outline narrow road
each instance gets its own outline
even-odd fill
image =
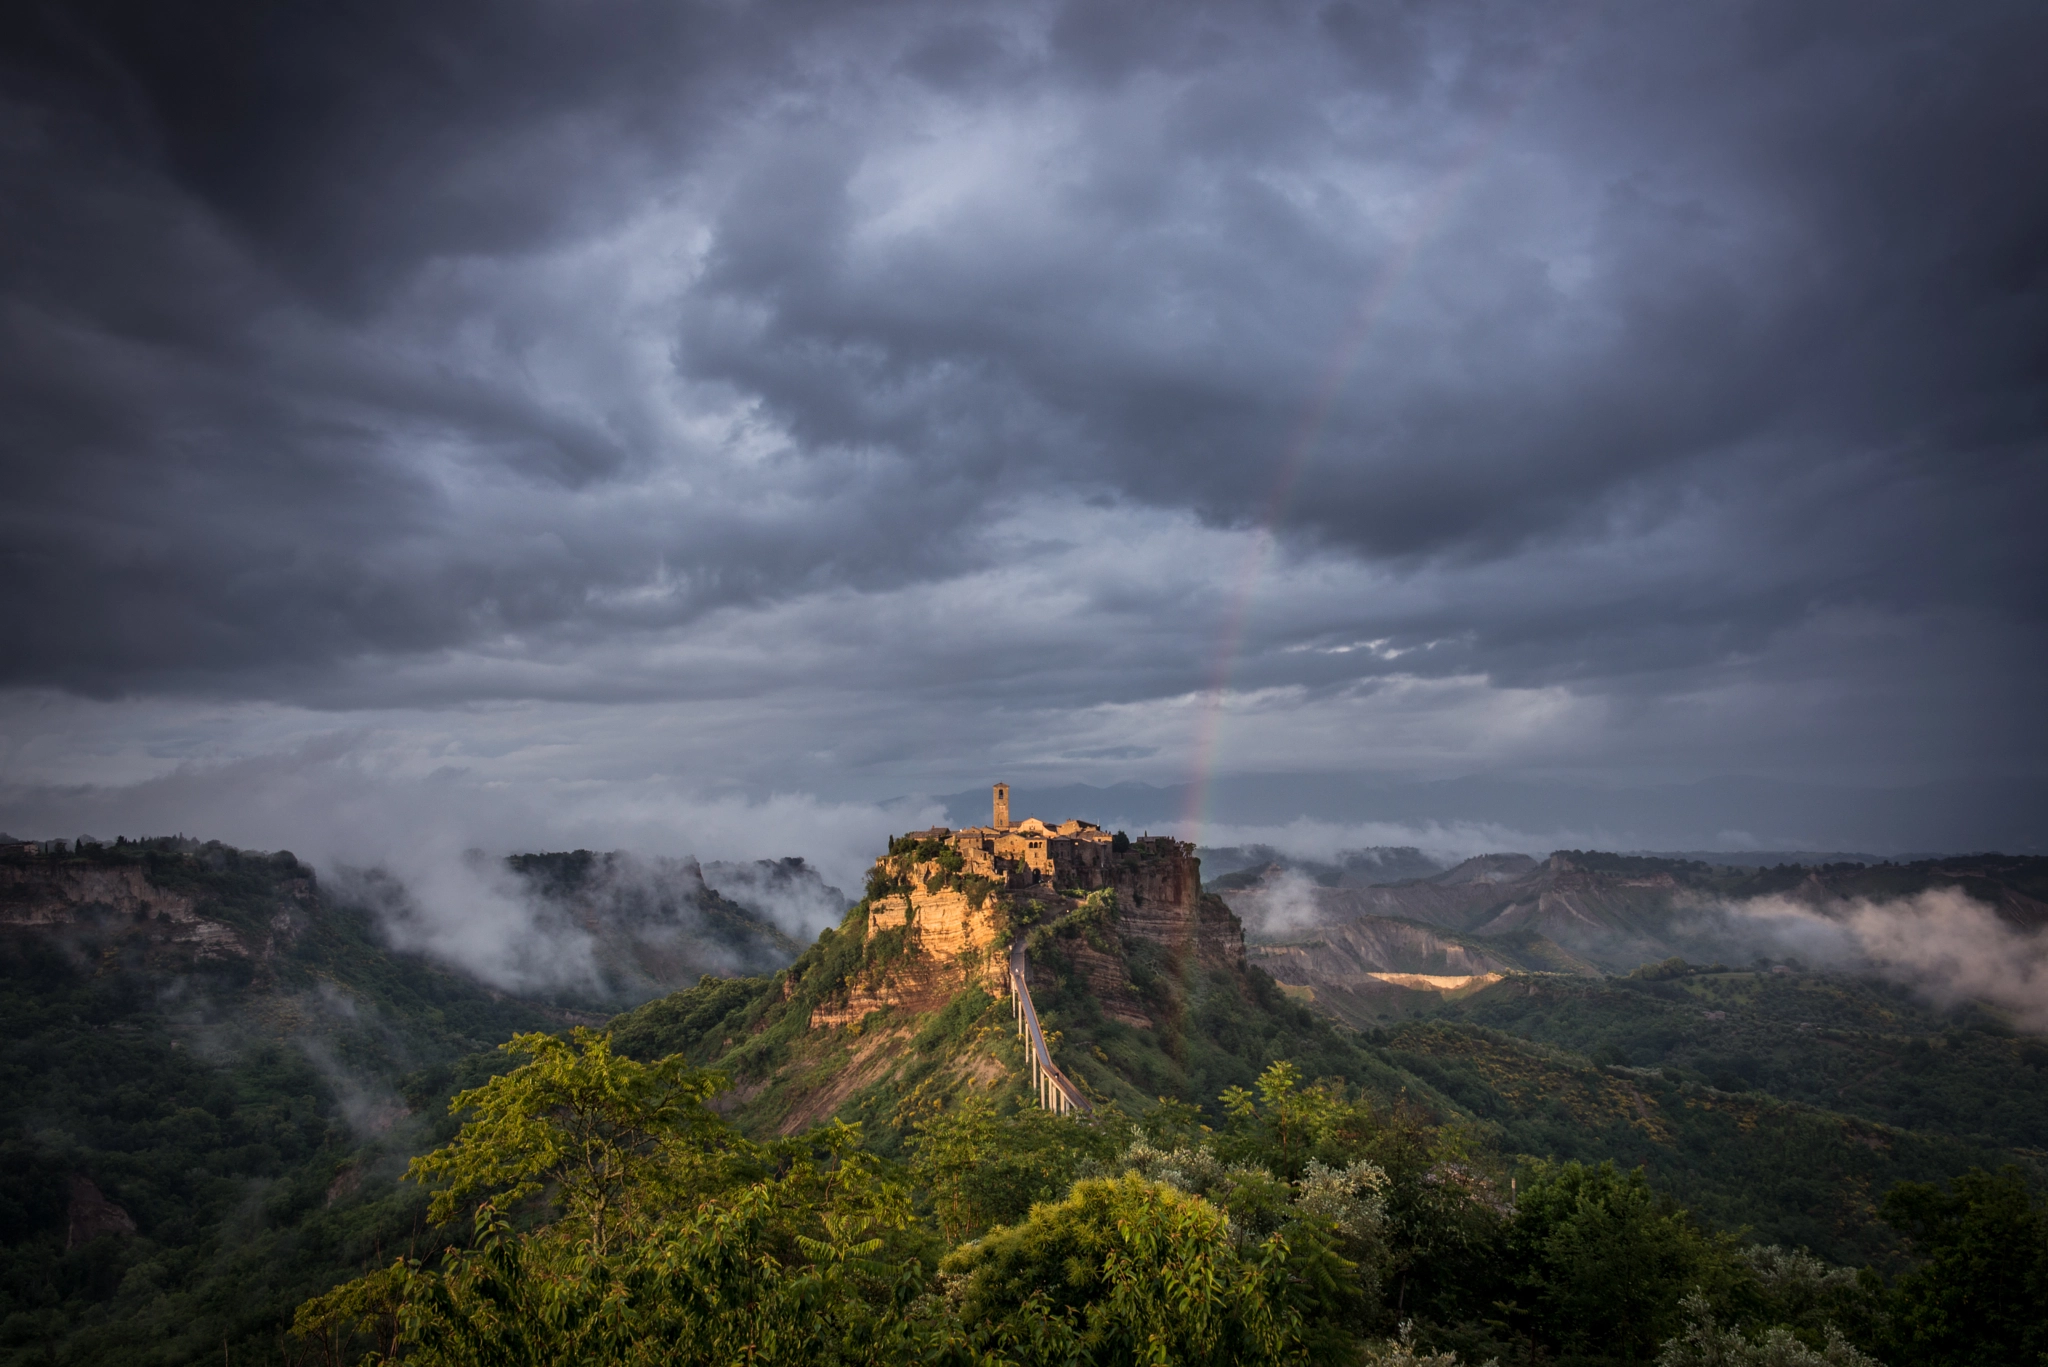
[[[1031,1066],[1033,1084],[1041,1106],[1060,1114],[1092,1112],[1093,1106],[1074,1083],[1051,1061],[1028,985],[1028,965],[1023,937],[1013,941],[1009,972],[1010,989],[1019,1033],[1027,1042],[1027,1057]]]

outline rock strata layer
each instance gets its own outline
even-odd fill
[[[1154,1024],[1131,982],[1125,947],[1140,941],[1162,946],[1175,961],[1191,959],[1218,967],[1242,967],[1245,955],[1242,925],[1221,898],[1203,892],[1194,846],[1165,837],[1115,838],[1081,821],[1053,827],[1031,820],[1012,827],[920,831],[895,843],[899,852],[876,861],[863,932],[871,944],[883,936],[900,936],[902,946],[811,1013],[814,1029],[850,1024],[877,1010],[934,1011],[971,984],[1001,995],[1008,947],[1016,936],[1038,926],[1060,935],[1061,955],[1111,1017],[1142,1028]]]

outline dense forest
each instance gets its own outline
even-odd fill
[[[1039,1011],[1066,1070],[1096,1099],[1094,1114],[1059,1118],[1031,1107],[1007,1005],[977,986],[922,1014],[879,1011],[828,1030],[809,1027],[813,1008],[859,976],[901,967],[902,944],[863,932],[865,901],[780,970],[702,981],[610,1019],[516,998],[389,947],[373,913],[332,894],[292,857],[163,842],[0,859],[0,1111],[0,1363],[460,1362],[1177,1362],[2030,1364],[2047,1352],[2048,1210],[2042,1199],[2044,1042],[1887,986],[1831,975],[1657,963],[1624,977],[1519,976],[1383,1030],[1350,1031],[1293,1001],[1264,975],[1118,942],[1113,917],[1077,914],[1029,927]],[[1079,968],[1113,948],[1153,1026],[1115,1019]],[[59,916],[46,892],[58,883],[80,891]]]
[[[1636,1172],[1608,1163],[1503,1162],[1463,1127],[1303,1081],[1285,1061],[1222,1096],[1218,1128],[1187,1103],[1165,1101],[1140,1116],[1060,1117],[971,1095],[915,1124],[901,1163],[866,1148],[859,1127],[835,1122],[768,1143],[747,1139],[710,1109],[727,1079],[672,1055],[645,1065],[613,1052],[609,1034],[580,1030],[573,1037],[523,1035],[506,1046],[523,1063],[453,1101],[470,1118],[452,1142],[414,1161],[410,1176],[435,1190],[430,1219],[464,1234],[433,1257],[403,1257],[300,1307],[292,1332],[333,1363],[367,1352],[414,1362],[1112,1363],[1505,1362],[1711,1364],[2036,1363],[2048,1344],[2038,1300],[2048,1277],[2048,1214],[2017,1171],[1963,1174],[1949,1189],[1903,1184],[1884,1197],[1884,1217],[1913,1239],[1920,1261],[1893,1279],[1707,1229]]]

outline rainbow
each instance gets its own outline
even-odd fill
[[[1366,289],[1341,336],[1282,455],[1224,613],[1198,709],[1191,746],[1191,772],[1178,837],[1200,844],[1218,757],[1225,706],[1241,653],[1253,601],[1274,555],[1281,519],[1327,428],[1336,404],[1354,371],[1365,344],[1423,252],[1522,111],[1584,33],[1598,2],[1585,6],[1562,39],[1536,60],[1516,91],[1484,126],[1471,148],[1453,161],[1431,186],[1410,223]]]

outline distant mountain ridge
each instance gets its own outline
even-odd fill
[[[1373,774],[1237,774],[1216,777],[1197,791],[1192,784],[1013,785],[1017,800],[1035,810],[1056,810],[1108,825],[1157,832],[1181,826],[1192,811],[1211,824],[1278,827],[1303,819],[1327,824],[1380,823],[1417,828],[1479,824],[1528,833],[1533,839],[1589,841],[1605,849],[1690,850],[1722,844],[1738,859],[1743,849],[1866,850],[1896,858],[1925,851],[2048,854],[2048,778],[2006,778],[1867,788],[1727,775],[1688,783],[1613,786],[1560,780],[1478,776],[1428,781]],[[934,795],[958,819],[979,810],[984,791]]]
[[[1594,976],[1678,956],[1747,962],[1754,952],[1698,912],[1704,906],[1775,896],[1816,910],[1852,902],[1907,898],[1939,888],[1957,888],[2022,933],[2048,928],[2048,859],[2013,856],[1970,856],[1899,863],[1846,862],[1752,868],[1653,857],[1564,850],[1541,862],[1520,854],[1479,856],[1437,875],[1366,887],[1325,886],[1278,862],[1218,881],[1220,894],[1247,923],[1250,955],[1282,984],[1306,992],[1326,1011],[1354,1026],[1403,1017],[1421,1004],[1383,978],[1388,973],[1560,972]]]
[[[789,934],[807,940],[821,928],[838,923],[854,901],[839,888],[830,884],[800,856],[744,862],[710,861],[700,866],[704,880],[722,896]]]
[[[1203,847],[1200,851],[1207,879],[1204,885],[1212,889],[1247,886],[1272,866],[1299,872],[1325,887],[1363,887],[1431,876],[1445,871],[1448,865],[1413,847],[1370,847],[1340,851],[1328,861],[1287,854],[1268,844],[1229,847]]]

